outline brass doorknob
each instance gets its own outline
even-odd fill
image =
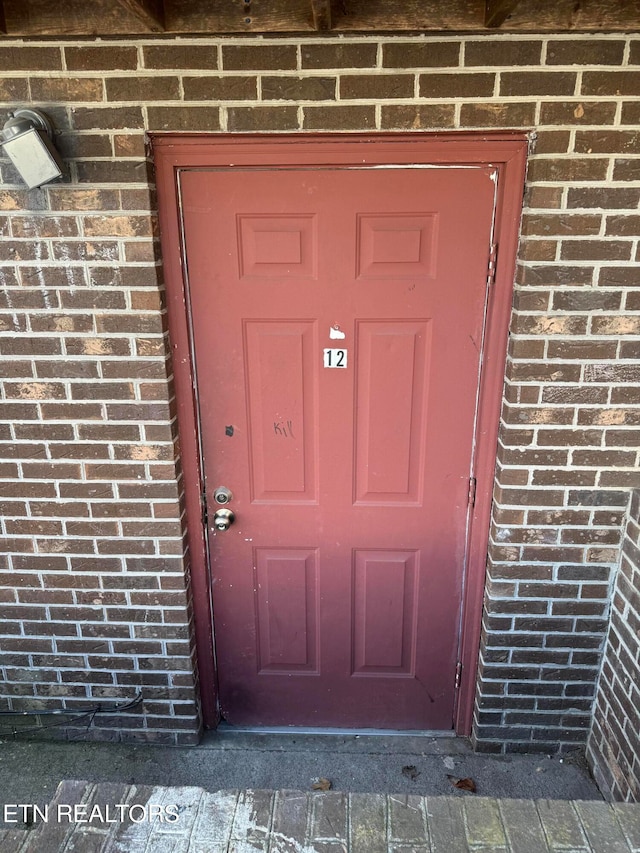
[[[235,518],[233,511],[227,508],[220,508],[214,514],[214,525],[217,530],[222,532],[228,530],[232,523],[234,522]]]

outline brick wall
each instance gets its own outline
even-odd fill
[[[88,699],[124,699],[143,687],[146,714],[95,718],[92,736],[190,740],[198,730],[180,483],[151,170],[145,147],[144,130],[243,131],[537,129],[530,161],[503,408],[475,729],[476,744],[486,750],[563,750],[585,740],[607,620],[612,572],[619,559],[622,526],[631,487],[639,485],[636,463],[640,436],[638,340],[640,332],[639,248],[640,201],[640,36],[511,36],[311,39],[137,40],[1,43],[0,101],[41,106],[53,117],[68,170],[66,183],[26,193],[5,161],[1,166],[0,341],[3,422],[0,426],[0,486],[4,548],[0,578],[2,708],[85,706]]]
[[[621,563],[615,586],[610,623],[589,737],[587,755],[595,777],[602,791],[611,799],[632,802],[640,802],[640,490],[633,493],[630,513],[623,543]]]

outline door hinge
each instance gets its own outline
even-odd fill
[[[458,690],[460,686],[463,667],[462,662],[458,662],[456,666],[455,677],[455,689]]]
[[[488,286],[494,285],[495,281],[497,263],[498,249],[498,244],[491,244],[490,249],[490,253],[488,263],[487,282]]]
[[[475,507],[476,491],[477,481],[475,477],[471,477],[469,480],[468,505],[472,507]]]

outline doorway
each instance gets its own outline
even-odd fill
[[[469,719],[485,552],[500,389],[526,143],[521,136],[459,137],[156,137],[163,247],[167,267],[172,339],[177,351],[181,444],[187,436],[187,488],[191,496],[190,528],[195,522],[195,491],[206,522],[191,539],[194,600],[200,631],[216,654],[200,676],[216,715],[235,725],[460,730]],[[502,282],[496,278],[496,245],[500,241]],[[196,583],[198,552],[206,564]]]

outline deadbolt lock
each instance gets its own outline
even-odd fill
[[[214,513],[214,525],[217,530],[222,532],[228,530],[231,525],[235,520],[235,516],[232,510],[225,508],[219,509]]]
[[[231,491],[227,488],[223,486],[216,488],[214,495],[214,500],[219,504],[226,504],[231,501],[233,496]]]

